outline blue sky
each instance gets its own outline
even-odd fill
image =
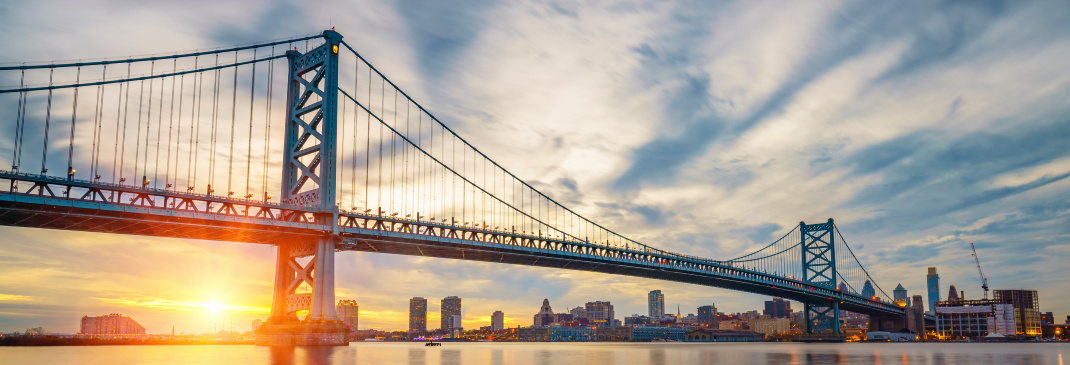
[[[1070,75],[1070,4],[1055,2],[914,1],[889,3],[855,1],[803,2],[751,1],[713,2],[275,1],[219,2],[36,1],[0,3],[0,62],[42,61],[175,52],[314,33],[332,26],[413,97],[502,165],[625,235],[657,247],[715,258],[732,256],[765,245],[801,220],[818,222],[832,216],[857,254],[886,292],[901,283],[913,294],[924,294],[926,266],[939,267],[943,294],[951,283],[977,298],[981,288],[967,243],[976,242],[991,287],[1039,289],[1041,310],[1070,316],[1070,292],[1063,268],[1070,257]],[[80,315],[122,312],[137,316],[151,332],[200,331],[213,321],[232,319],[240,330],[269,303],[273,251],[261,246],[2,228],[0,255],[0,332],[40,325],[62,332],[75,332]],[[359,300],[366,327],[401,328],[408,297],[425,296],[437,312],[437,299],[453,294],[464,298],[465,320],[482,327],[494,310],[503,310],[513,325],[528,325],[545,296],[557,310],[595,300],[613,300],[618,316],[645,312],[645,292],[663,289],[668,309],[680,305],[685,315],[710,302],[726,313],[756,309],[767,298],[720,289],[590,273],[374,254],[342,253],[337,260],[339,297]],[[231,292],[248,294],[223,312],[205,315],[194,305]],[[103,265],[117,259],[154,265]]]

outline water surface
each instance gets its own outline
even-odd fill
[[[794,343],[445,343],[440,347],[426,347],[419,343],[361,342],[345,347],[291,347],[273,348],[237,345],[142,346],[28,347],[0,347],[0,364],[198,364],[241,365],[264,364],[387,364],[422,365],[479,364],[581,364],[586,365],[609,364],[937,364],[1043,364],[1070,365],[1070,343],[1011,343],[989,344],[962,343],[878,343],[814,344]]]

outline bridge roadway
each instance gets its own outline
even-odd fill
[[[647,248],[618,247],[493,230],[346,212],[317,212],[305,207],[124,185],[119,185],[4,171],[0,171],[0,186],[31,186],[27,191],[0,191],[0,225],[149,236],[269,244],[278,244],[336,233],[343,241],[335,249],[515,264],[588,271],[683,282],[786,298],[802,302],[840,300],[840,309],[868,315],[903,315],[903,310],[895,304],[872,300],[857,295],[751,270],[728,263]]]

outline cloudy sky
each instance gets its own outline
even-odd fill
[[[127,56],[207,48],[314,33],[333,26],[357,49],[413,97],[474,144],[522,178],[553,190],[573,181],[582,210],[625,235],[665,249],[720,259],[762,246],[800,222],[834,218],[854,250],[886,292],[900,283],[912,293],[925,295],[926,266],[937,266],[944,294],[951,283],[979,298],[980,284],[967,243],[975,241],[992,288],[1039,289],[1041,310],[1070,316],[1066,263],[1070,258],[1070,58],[1070,4],[1060,2],[670,1],[633,2],[423,1],[44,1],[0,3],[0,63]],[[0,227],[0,333],[39,325],[56,332],[76,333],[80,316],[119,313],[133,316],[151,332],[202,332],[223,321],[246,331],[252,319],[266,317],[271,295],[274,250],[266,246]],[[667,308],[693,314],[698,306],[713,303],[724,313],[759,309],[764,297],[715,288],[589,273],[447,260],[346,252],[337,256],[338,297],[360,302],[362,328],[403,329],[410,296],[429,298],[429,324],[437,324],[438,299],[452,294],[462,297],[467,328],[487,325],[494,309],[506,312],[506,325],[528,325],[545,297],[557,311],[595,300],[612,300],[618,317],[645,312],[646,291],[663,289]]]

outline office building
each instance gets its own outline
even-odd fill
[[[665,300],[664,296],[660,290],[653,290],[648,293],[648,304],[649,316],[653,318],[660,317],[665,314],[665,306],[664,304]]]
[[[759,333],[766,335],[772,335],[780,333],[786,333],[790,331],[791,325],[791,320],[787,317],[774,318],[767,315],[763,315],[756,319],[749,320],[749,324],[750,330]]]
[[[771,318],[790,318],[792,311],[790,306],[790,302],[780,298],[775,298],[771,301],[765,301],[765,308],[763,314]]]
[[[958,291],[956,289],[955,285],[950,285],[949,289],[949,293],[947,301],[956,301],[962,299],[966,299],[964,298],[960,298]]]
[[[928,309],[931,314],[935,314],[935,303],[941,300],[939,293],[939,276],[936,267],[929,267],[928,270],[927,280],[928,298]]]
[[[446,332],[452,328],[449,321],[452,316],[461,314],[461,298],[454,296],[449,296],[441,300],[441,307],[440,328]]]
[[[904,307],[912,307],[910,298],[906,289],[900,284],[893,290],[893,300],[896,302],[901,302],[905,303]]]
[[[263,323],[264,322],[260,319],[256,319],[252,321],[252,331],[257,331]]]
[[[447,323],[449,330],[446,332],[449,333],[451,337],[456,338],[460,338],[463,334],[463,329],[462,316],[459,314],[449,316]]]
[[[419,334],[427,332],[427,299],[420,297],[415,297],[410,299],[409,328],[409,334]]]
[[[540,327],[545,326],[549,326],[553,324],[556,318],[549,303],[548,299],[544,298],[542,305],[538,313],[534,315],[533,326]]]
[[[996,303],[1013,305],[1014,311],[1014,317],[1018,336],[1035,337],[1041,335],[1040,315],[1038,295],[1036,290],[1000,290],[998,289],[993,291],[995,295],[993,299]]]
[[[711,328],[718,328],[717,309],[714,305],[709,305],[707,306],[702,306],[697,308],[698,316],[698,324]]]
[[[491,330],[495,330],[495,331],[504,329],[504,313],[501,311],[495,311],[491,317]]]
[[[588,302],[585,306],[587,317],[589,323],[602,326],[608,326],[613,325],[615,317],[613,307],[611,303],[607,301],[598,301],[594,302]]]
[[[94,317],[82,316],[79,334],[102,335],[122,335],[145,334],[145,328],[130,317],[126,317],[116,313]]]
[[[351,333],[358,329],[358,317],[359,307],[355,300],[340,300],[336,307],[336,313],[339,318],[346,326]]]
[[[1042,325],[1045,324],[1050,325],[1054,325],[1054,317],[1053,312],[1046,312],[1041,315],[1041,319]]]
[[[867,279],[864,283],[863,288],[861,294],[863,296],[870,299],[876,298],[875,290],[870,280]]]
[[[576,320],[583,318],[581,319],[587,319],[586,310],[584,307],[576,307],[572,309],[571,308],[570,313],[575,321]]]

